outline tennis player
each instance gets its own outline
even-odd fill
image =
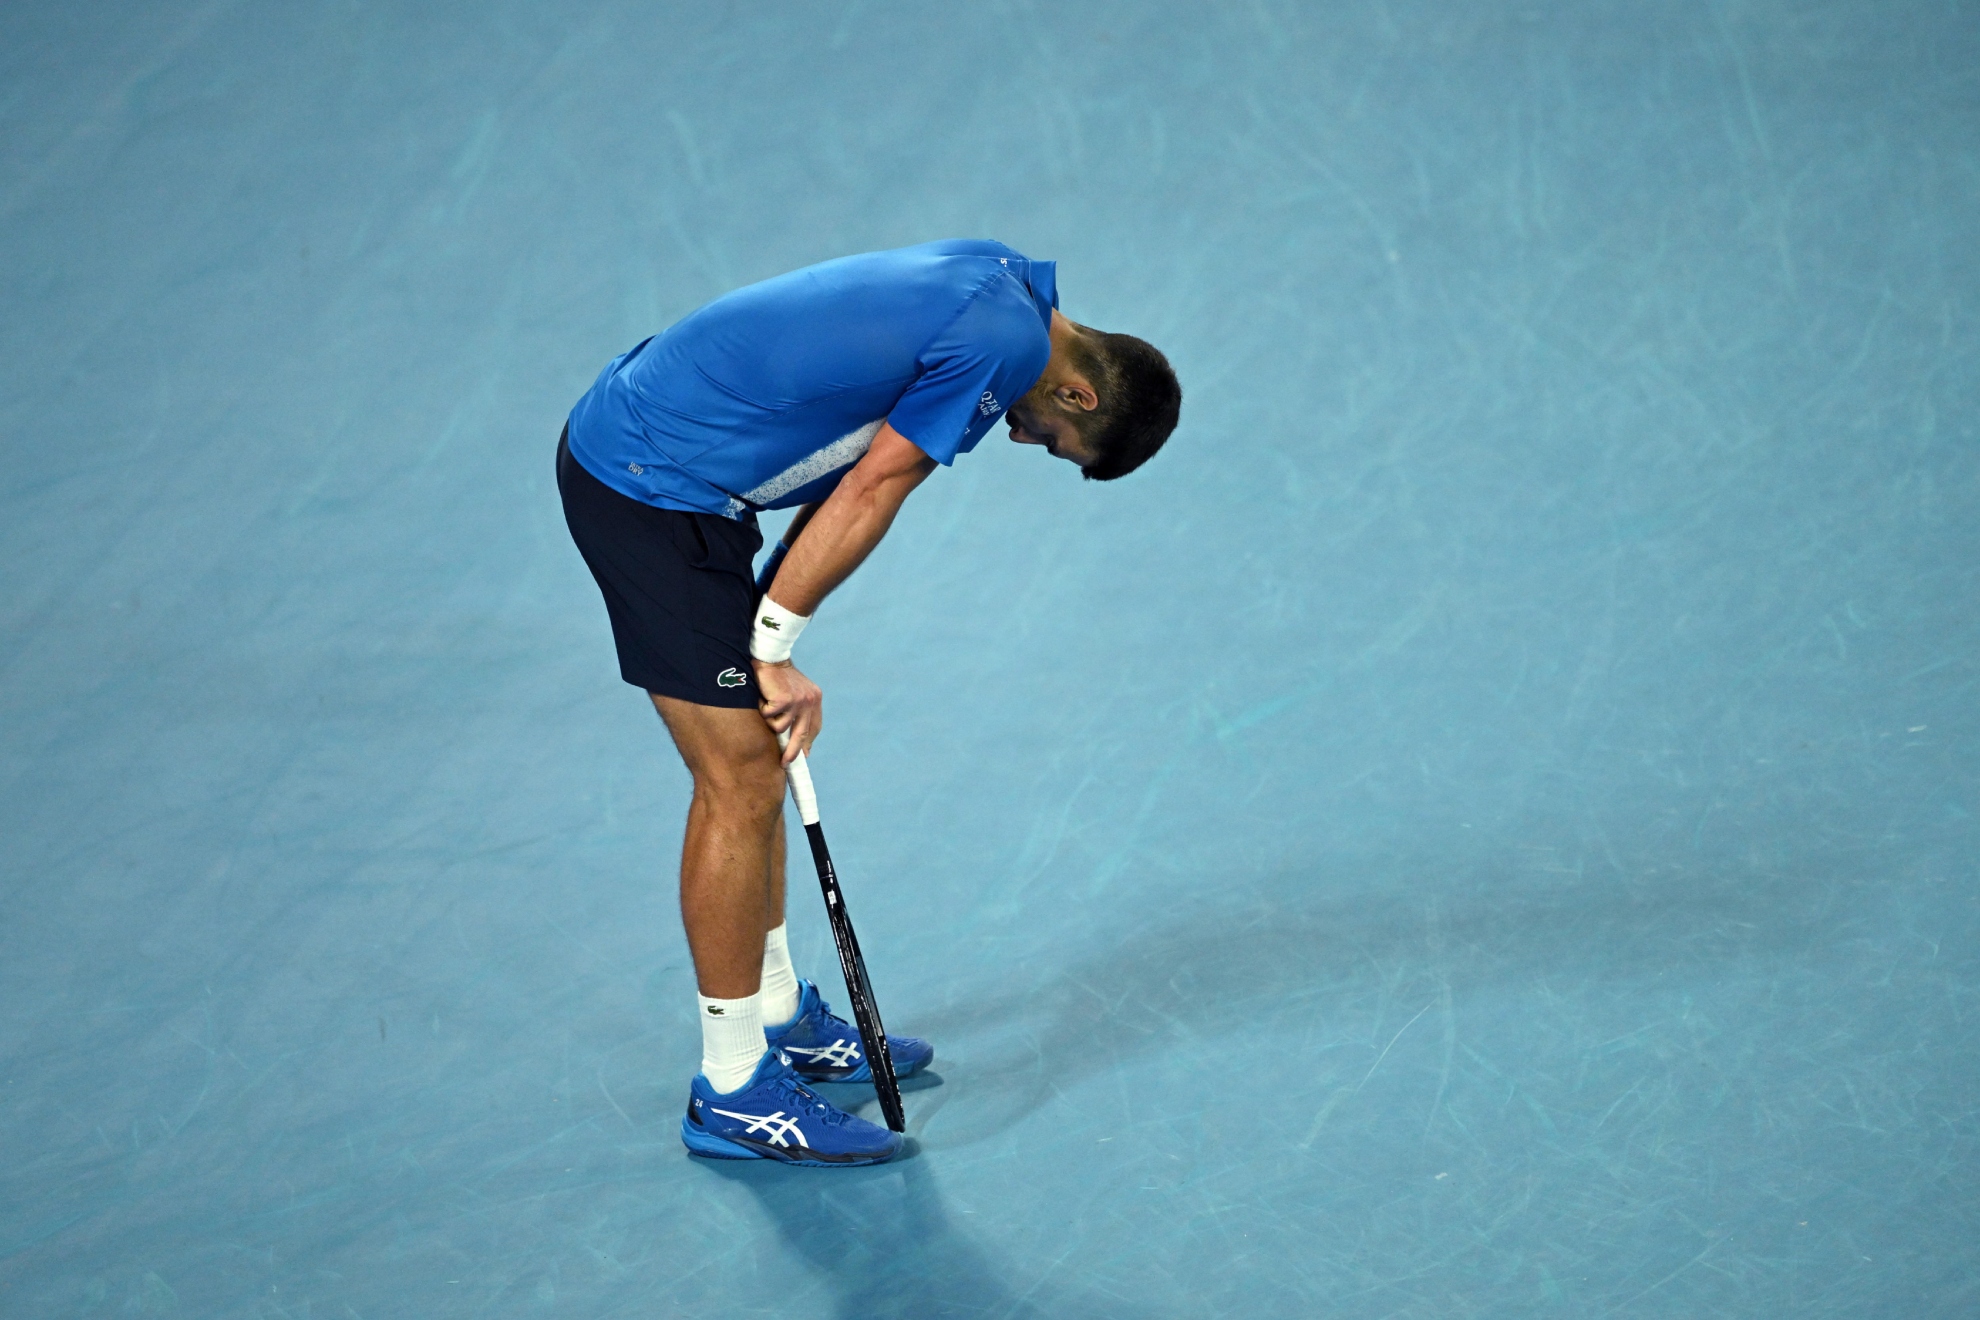
[[[698,982],[704,1053],[681,1130],[696,1155],[814,1165],[865,1165],[892,1157],[902,1137],[834,1107],[805,1083],[871,1080],[859,1035],[792,968],[785,931],[784,763],[810,747],[822,727],[821,690],[791,663],[792,647],[819,605],[875,548],[911,490],[973,447],[1006,415],[1011,438],[1073,464],[1090,480],[1113,480],[1137,468],[1164,443],[1179,418],[1180,387],[1164,356],[1144,341],[1079,326],[1056,311],[1055,267],[994,242],[953,240],[832,260],[728,293],[611,362],[568,416],[556,467],[568,527],[605,600],[624,680],[648,693],[694,780],[681,867],[681,910]],[[759,606],[752,578],[761,510],[799,508],[783,541],[789,548]],[[934,1050],[919,1038],[888,1037],[901,1076],[926,1068]]]

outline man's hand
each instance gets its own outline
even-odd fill
[[[762,696],[759,705],[760,712],[773,731],[781,734],[788,730],[792,735],[783,751],[782,764],[789,765],[800,754],[808,751],[822,727],[822,693],[820,688],[788,661],[775,664],[753,659],[752,665]]]

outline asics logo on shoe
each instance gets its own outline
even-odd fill
[[[767,1133],[770,1144],[785,1148],[792,1145],[791,1137],[796,1137],[798,1145],[804,1145],[804,1136],[795,1118],[787,1118],[781,1110],[767,1116],[752,1115],[730,1111],[710,1106],[712,1112],[747,1122],[744,1134]]]
[[[740,687],[746,684],[747,676],[731,666],[719,673],[716,680],[719,686],[726,688]]]
[[[818,1048],[783,1046],[790,1053],[805,1056],[811,1060],[833,1067],[845,1067],[860,1059],[861,1055],[856,1045],[841,1038],[830,1045]]]

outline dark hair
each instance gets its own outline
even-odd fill
[[[1136,337],[1082,328],[1074,349],[1075,362],[1092,380],[1099,398],[1099,407],[1079,421],[1078,429],[1088,448],[1100,456],[1082,469],[1085,479],[1111,481],[1132,472],[1159,450],[1177,425],[1182,395],[1180,383],[1165,356],[1152,345]]]

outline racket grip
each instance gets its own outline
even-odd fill
[[[759,599],[766,594],[773,583],[780,567],[789,550],[789,545],[780,539],[765,562],[756,579],[755,586],[756,595]]]
[[[809,826],[818,824],[820,819],[814,785],[805,754],[801,753],[785,768],[790,792],[803,824]],[[790,735],[786,730],[777,734],[780,748],[787,747]]]

